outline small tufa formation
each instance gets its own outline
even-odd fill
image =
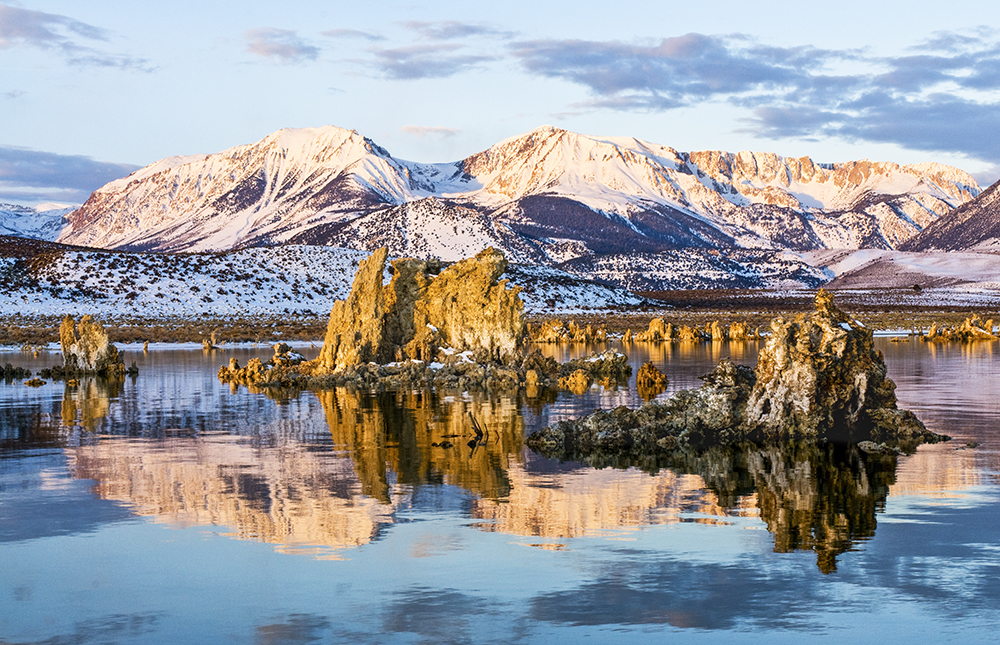
[[[820,291],[816,297],[816,309],[810,316],[800,315],[793,320],[778,318],[771,322],[771,335],[761,352],[755,370],[723,360],[704,379],[702,388],[680,391],[662,403],[650,403],[634,411],[623,407],[608,412],[600,411],[576,421],[565,421],[535,433],[527,440],[530,447],[548,455],[578,460],[595,451],[605,454],[654,454],[683,445],[774,439],[869,441],[911,451],[920,443],[940,441],[946,437],[929,432],[911,412],[897,409],[894,383],[886,377],[886,366],[880,353],[874,349],[872,333],[835,307],[828,292]]]
[[[500,251],[490,248],[471,258],[456,263],[434,275],[439,268],[438,264],[410,258],[392,261],[393,277],[387,286],[382,281],[388,250],[383,247],[361,262],[348,299],[334,303],[323,348],[315,373],[336,373],[371,362],[382,364],[407,360],[434,361],[441,347],[473,352],[479,362],[494,361],[510,364],[520,360],[525,333],[522,303],[515,288],[507,289],[507,281],[498,279],[508,264]]]
[[[702,327],[683,325],[676,329],[672,323],[665,322],[663,318],[654,318],[650,322],[647,330],[633,335],[629,330],[622,342],[660,342],[676,340],[684,342],[719,341],[727,340],[740,341],[756,338],[756,334],[750,330],[747,324],[742,322],[733,322],[727,327],[718,321],[711,321]]]
[[[595,330],[589,324],[582,328],[573,321],[566,323],[555,319],[541,323],[537,328],[530,329],[529,335],[532,342],[539,343],[580,343],[603,342],[608,340],[606,330],[602,327]]]
[[[53,373],[66,375],[87,374],[94,374],[112,378],[122,378],[126,373],[133,374],[138,372],[134,363],[127,371],[124,364],[123,356],[114,345],[109,342],[107,334],[103,327],[86,314],[77,325],[71,316],[65,316],[60,328],[60,338],[64,363],[61,368],[53,368]]]
[[[637,375],[636,383],[638,391],[644,400],[648,401],[665,390],[668,383],[666,376],[650,362],[646,362],[641,366]]]
[[[674,329],[672,323],[666,323],[663,318],[655,318],[650,321],[648,328],[645,332],[638,333],[633,336],[634,340],[640,342],[649,342],[670,341],[674,335]]]
[[[994,321],[990,319],[984,322],[977,316],[965,319],[960,326],[940,329],[936,325],[932,325],[926,335],[921,338],[926,342],[945,342],[949,341],[964,342],[970,342],[980,340],[996,340],[997,336],[993,334]]]

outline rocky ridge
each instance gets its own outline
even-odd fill
[[[948,211],[978,195],[980,187],[963,171],[935,164],[901,165],[866,161],[826,164],[767,153],[707,151],[687,153],[636,139],[585,136],[546,126],[450,164],[402,162],[359,133],[331,127],[279,131],[256,143],[214,154],[165,159],[102,188],[70,216],[71,226],[59,241],[100,247],[166,251],[225,250],[240,246],[301,242],[356,245],[383,219],[393,219],[406,225],[406,238],[421,239],[412,249],[430,255],[460,251],[433,245],[454,213],[472,222],[478,213],[487,214],[507,256],[541,255],[549,265],[582,256],[637,252],[654,253],[677,248],[894,248]],[[423,208],[429,218],[398,207],[429,198],[438,201]],[[475,249],[462,240],[463,253],[476,252],[498,240],[482,239]],[[488,237],[490,224],[482,221],[476,229]],[[387,238],[373,243],[386,245],[399,243]]]
[[[871,332],[835,307],[829,294],[821,290],[816,298],[816,310],[810,315],[800,315],[793,319],[775,318],[755,370],[723,359],[704,379],[703,387],[678,392],[664,403],[652,402],[634,411],[625,407],[599,412],[575,421],[566,421],[539,431],[527,439],[528,445],[544,455],[574,460],[591,460],[600,455],[636,456],[668,452],[678,447],[765,440],[852,441],[872,451],[911,451],[920,443],[938,441],[945,438],[928,431],[911,412],[897,409],[894,383],[889,379],[882,355],[874,349]]]

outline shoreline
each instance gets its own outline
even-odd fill
[[[702,326],[715,320],[721,323],[742,322],[753,328],[765,329],[775,316],[793,317],[812,308],[815,290],[685,290],[642,294],[659,301],[652,306],[641,308],[592,310],[546,315],[526,311],[525,321],[535,326],[552,320],[573,321],[581,326],[603,327],[613,339],[627,330],[644,331],[653,318],[661,317],[676,325]],[[329,311],[318,314],[277,314],[262,316],[185,316],[93,315],[106,328],[111,342],[120,345],[151,343],[200,343],[215,336],[215,344],[258,346],[268,346],[276,342],[322,344],[329,321]],[[936,325],[940,327],[958,325],[971,314],[1000,320],[1000,292],[962,292],[949,289],[905,290],[868,290],[835,290],[836,300],[843,310],[881,335],[899,335]],[[0,313],[0,346],[16,347],[46,345],[58,341],[62,315]]]

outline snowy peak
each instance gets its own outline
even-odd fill
[[[32,207],[0,203],[0,235],[50,240],[56,239],[68,225],[67,215],[74,211],[76,207],[64,204],[45,203]]]
[[[69,244],[158,251],[201,251],[286,243],[291,239],[319,241],[324,231],[342,242],[350,221],[385,211],[417,238],[430,239],[418,226],[433,220],[401,216],[410,212],[386,210],[430,197],[465,207],[467,217],[492,217],[533,249],[539,244],[563,249],[548,257],[594,252],[730,246],[785,249],[895,247],[944,214],[976,196],[980,189],[965,172],[935,164],[901,165],[863,160],[839,164],[818,164],[807,157],[790,158],[771,153],[707,151],[687,153],[633,138],[587,136],[548,126],[506,140],[456,163],[426,164],[395,159],[383,148],[355,131],[327,126],[280,130],[255,143],[214,154],[167,158],[100,189],[70,218],[71,226],[59,239]]]

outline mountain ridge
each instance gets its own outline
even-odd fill
[[[971,201],[965,203],[931,224],[917,235],[903,243],[899,249],[906,251],[963,251],[981,248],[996,250],[1000,245],[1000,180],[983,191]]]
[[[978,183],[961,170],[942,165],[860,161],[829,165],[770,153],[707,151],[686,153],[633,138],[586,136],[548,126],[505,140],[455,163],[429,164],[401,160],[358,132],[327,126],[280,130],[259,141],[214,154],[166,158],[101,188],[69,217],[70,225],[58,238],[60,242],[99,247],[170,252],[218,250],[295,242],[352,246],[371,241],[349,233],[382,216],[410,228],[414,218],[400,218],[399,208],[428,198],[475,218],[487,217],[510,243],[505,252],[527,253],[541,263],[553,264],[586,255],[634,251],[650,253],[679,248],[760,248],[782,250],[829,248],[895,248],[949,211],[979,195]],[[417,227],[400,232],[403,237],[430,239],[442,231]]]

